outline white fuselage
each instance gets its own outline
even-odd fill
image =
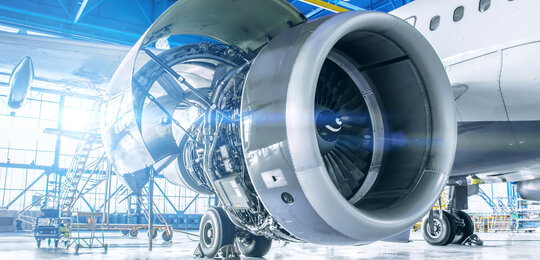
[[[407,20],[415,26],[433,46],[446,68],[450,81],[453,85],[464,84],[469,88],[456,102],[458,109],[460,121],[527,121],[540,119],[540,39],[540,1],[534,0],[511,1],[507,0],[492,0],[488,9],[480,13],[480,0],[417,0],[390,13]],[[464,7],[463,19],[453,22],[454,11],[460,6]],[[441,16],[438,29],[430,30],[430,22],[434,16]]]
[[[390,13],[415,26],[431,44],[443,62],[454,91],[458,122],[458,144],[452,176],[459,176],[475,174],[488,181],[516,181],[540,177],[540,17],[540,0],[521,0],[517,1],[503,0],[417,0]],[[463,10],[461,20],[454,16],[460,13],[459,9]]]
[[[479,174],[487,178],[496,176],[503,181],[528,179],[540,177],[540,102],[540,4],[539,0],[521,0],[517,1],[503,0],[417,0],[390,13],[415,26],[432,45],[442,60],[453,88],[456,101],[459,135],[453,175]],[[461,20],[453,15],[461,13],[459,9],[463,10]]]

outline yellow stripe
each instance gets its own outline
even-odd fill
[[[483,184],[483,182],[480,178],[476,177],[472,177],[471,180],[471,184]]]
[[[339,13],[340,12],[345,12],[350,10],[343,8],[339,6],[334,5],[324,1],[318,0],[300,0],[300,1],[316,6],[330,11]]]

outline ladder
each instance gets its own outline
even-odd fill
[[[77,200],[81,195],[79,191],[79,185],[83,178],[83,174],[88,170],[89,166],[88,160],[92,151],[92,147],[99,134],[99,128],[100,116],[99,118],[102,102],[100,101],[95,101],[92,108],[93,113],[86,128],[83,141],[78,146],[69,168],[66,173],[65,180],[60,187],[60,196],[57,201],[62,216],[68,216]],[[83,189],[90,182],[88,178],[83,185]],[[100,167],[95,167],[90,174],[94,173],[95,169]],[[100,182],[98,184],[94,183],[96,187]],[[100,164],[97,162],[96,166]]]
[[[495,214],[501,214],[501,212],[498,206],[484,191],[480,188],[479,189],[478,195],[488,204]]]
[[[500,209],[502,213],[508,214],[511,213],[512,210],[504,203],[502,199],[498,199],[498,203],[499,209]]]
[[[17,219],[32,226],[35,224],[36,219],[39,214],[35,214],[32,209],[39,206],[40,202],[48,198],[47,205],[43,204],[40,208],[42,209],[47,208],[55,208],[56,204],[62,198],[58,196],[58,192],[67,189],[68,186],[65,182],[64,185],[56,185],[51,184],[47,192],[43,195],[38,194],[39,199],[34,201],[18,212]],[[106,180],[105,175],[96,174],[101,168],[103,162],[106,162],[106,157],[104,153],[95,161],[87,164],[87,169],[92,168],[89,174],[80,178],[80,192],[76,193],[77,195],[73,201],[73,203],[83,196],[95,189]]]
[[[150,215],[149,208],[145,205],[150,204],[146,201],[148,197],[148,192],[147,188],[143,188],[141,193],[142,195],[138,197],[138,199],[137,204],[138,202],[141,207],[143,213],[148,222],[149,220],[150,222]],[[159,208],[154,202],[153,205],[154,215],[157,219],[157,220],[161,222],[161,224],[165,225],[167,229],[171,229],[171,227],[163,216],[163,215],[159,209]],[[149,234],[153,234],[150,231],[149,232]]]
[[[94,189],[106,180],[106,176],[102,174],[101,175],[97,174],[100,170],[103,162],[106,162],[106,155],[103,153],[96,161],[87,166],[87,169],[93,168],[86,177],[81,177],[80,184],[81,187],[77,190],[79,194],[76,196],[74,201],[76,201],[80,198],[88,193]],[[95,176],[98,178],[91,178]]]

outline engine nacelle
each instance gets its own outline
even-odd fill
[[[410,227],[433,205],[445,184],[453,160],[456,136],[454,107],[447,77],[437,56],[421,34],[405,22],[386,14],[365,12],[349,12],[312,21],[294,28],[276,37],[260,52],[252,65],[246,80],[242,103],[243,146],[251,179],[266,208],[287,230],[305,240],[316,243],[356,243],[383,239]]]
[[[540,179],[532,179],[534,180],[521,181],[517,183],[517,190],[521,198],[528,200],[531,200],[540,201]]]
[[[181,0],[159,18],[129,54],[111,83],[111,104],[128,101],[124,114],[110,108],[107,113],[125,115],[105,123],[104,140],[119,173],[130,183],[145,178],[138,175],[151,166],[170,181],[202,193],[215,193],[234,224],[247,232],[272,238],[326,244],[359,244],[387,238],[409,228],[431,208],[445,186],[453,162],[456,140],[455,108],[449,82],[439,58],[424,37],[407,23],[391,15],[374,12],[347,12],[309,21],[287,3],[277,0],[267,1]],[[147,47],[158,39],[179,34],[195,34],[210,37],[221,42],[179,46],[155,55]],[[131,162],[133,156],[119,153],[133,150],[142,159]]]

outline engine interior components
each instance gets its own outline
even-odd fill
[[[235,227],[233,236],[245,243],[244,251],[257,255],[266,250],[266,240],[303,241],[322,244],[360,244],[392,237],[411,226],[431,208],[446,183],[453,161],[456,143],[453,94],[444,69],[437,55],[422,35],[406,22],[387,14],[372,12],[347,12],[309,21],[285,1],[221,0],[183,0],[176,3],[157,20],[134,47],[114,76],[106,116],[104,142],[118,171],[134,191],[144,185],[144,173],[152,168],[171,182],[205,194],[215,194],[221,203],[218,209]],[[174,38],[192,34],[209,38],[203,42],[174,46]],[[152,48],[155,40],[167,38],[172,48],[163,51]],[[253,246],[254,237],[260,246]]]

